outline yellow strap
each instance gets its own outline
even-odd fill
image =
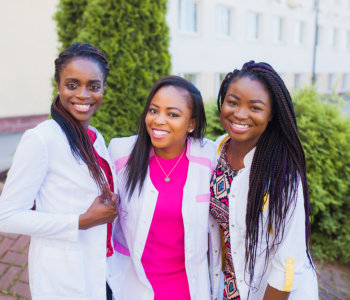
[[[223,145],[227,140],[229,137],[229,135],[227,135],[220,143],[218,149],[217,150],[217,154],[220,154],[221,150],[221,149]]]
[[[265,211],[268,207],[269,198],[269,194],[266,193],[264,197],[263,207],[262,211]]]
[[[294,259],[291,257],[290,257],[286,259],[286,270],[285,285],[283,290],[281,291],[289,292],[291,291],[294,279]]]
[[[226,264],[226,247],[224,238],[223,233],[223,232],[224,231],[220,230],[221,243],[222,249],[222,269],[223,271]]]

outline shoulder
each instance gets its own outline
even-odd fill
[[[221,136],[216,139],[216,142],[215,140],[217,154],[219,154],[220,153],[223,146],[226,141],[230,138],[228,134],[225,134]]]
[[[52,120],[47,120],[40,123],[35,127],[30,129],[26,130],[23,136],[24,137],[28,138],[29,137],[35,137],[36,139],[40,139],[43,142],[48,143],[52,140],[56,140],[58,135],[64,135],[63,132],[57,122],[51,119]]]
[[[212,141],[208,139],[204,138],[200,140],[201,139],[196,139],[190,138],[189,141],[191,149],[190,148],[190,153],[193,155],[197,155],[205,153],[208,153],[210,156],[210,153],[215,152],[216,146],[216,144]]]
[[[130,155],[131,152],[136,141],[137,137],[136,135],[128,137],[113,138],[110,142],[108,148],[109,153],[112,159],[115,159],[121,157]]]

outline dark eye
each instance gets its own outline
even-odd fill
[[[227,101],[229,105],[233,106],[237,106],[237,102],[233,100],[229,100]]]
[[[100,90],[101,87],[98,85],[93,85],[92,84],[91,89],[95,91]]]
[[[150,108],[149,111],[151,114],[156,114],[157,112],[157,110],[153,108]]]
[[[170,117],[179,117],[179,115],[177,113],[171,112],[169,114]]]
[[[69,83],[65,85],[67,86],[67,88],[72,90],[77,88],[77,85],[74,83]]]
[[[260,111],[261,109],[261,108],[257,106],[253,106],[252,105],[251,110],[256,111]]]

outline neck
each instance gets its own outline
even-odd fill
[[[245,142],[246,143],[241,143],[230,139],[227,152],[227,158],[230,164],[235,170],[239,170],[245,167],[244,164],[244,158],[256,145],[256,143],[253,143],[249,144]]]
[[[154,151],[157,156],[166,159],[172,159],[177,157],[182,154],[185,150],[186,146],[186,141],[181,145],[179,145],[175,147],[169,148],[158,148],[154,147]]]

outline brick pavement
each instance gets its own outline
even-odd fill
[[[21,235],[7,234],[0,232],[0,300],[22,300],[31,299],[28,281],[27,257],[30,237]],[[318,271],[319,291],[320,300],[335,300],[350,299],[350,265],[344,266],[337,264],[326,264],[316,263],[316,267]]]
[[[31,297],[28,282],[28,276],[27,259],[30,237],[21,235],[0,233],[0,300],[20,300],[31,299]]]

